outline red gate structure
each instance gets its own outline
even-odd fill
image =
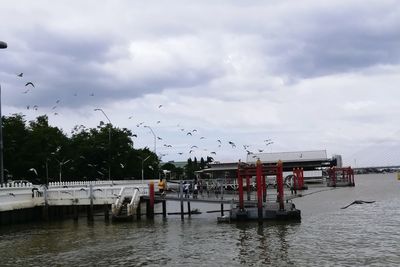
[[[230,212],[233,219],[256,219],[260,220],[269,219],[300,219],[300,211],[295,209],[293,204],[289,205],[289,207],[285,207],[283,172],[283,164],[281,160],[275,165],[263,165],[259,159],[255,165],[243,163],[239,161],[237,173],[238,191],[239,199],[238,208]],[[276,175],[277,193],[277,201],[278,205],[276,204],[268,206],[266,204],[267,200],[266,175]],[[256,193],[257,199],[256,203],[250,201],[250,196],[249,192],[250,186],[249,182],[251,176],[256,176]],[[247,202],[244,201],[244,184],[243,179],[246,179],[247,195]],[[233,217],[231,213],[235,213]]]
[[[329,179],[327,183],[327,186],[336,187],[351,186],[355,186],[354,177],[354,170],[350,167],[340,168],[332,167],[328,169],[328,171]]]

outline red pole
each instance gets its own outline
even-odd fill
[[[333,176],[333,187],[336,187],[336,170],[334,166],[332,170]]]
[[[267,192],[266,182],[266,178],[264,174],[262,177],[263,189],[263,202],[266,202]]]
[[[279,160],[277,164],[277,180],[278,194],[279,208],[280,210],[284,210],[284,197],[283,178],[283,164],[281,160]]]
[[[300,188],[299,183],[299,181],[298,172],[296,168],[293,168],[294,184],[294,189],[297,190]]]
[[[262,164],[260,160],[257,160],[256,165],[256,174],[257,192],[258,210],[258,216],[259,220],[262,220],[262,208],[263,210],[262,203]]]
[[[150,210],[149,214],[152,218],[154,215],[154,200],[155,196],[154,187],[154,183],[152,180],[149,185],[149,206]]]
[[[246,177],[247,195],[247,200],[250,201],[251,195],[251,191],[250,176],[248,175],[248,171],[246,169],[245,173]]]
[[[240,173],[240,162],[238,165],[238,171],[237,175],[239,190],[239,206],[240,210],[243,210],[244,208],[243,191],[243,180]]]

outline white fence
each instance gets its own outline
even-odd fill
[[[48,187],[29,184],[20,184],[12,186],[7,185],[0,188],[0,211],[4,211],[17,209],[30,208],[47,204],[50,205],[87,205],[112,204],[120,197],[119,193],[124,187],[123,191],[128,193],[138,189],[140,195],[148,195],[148,183],[143,184],[139,181],[124,180],[126,181],[113,181],[111,185],[109,181],[101,181],[81,182],[72,182],[56,184],[52,184]]]

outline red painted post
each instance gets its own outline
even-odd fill
[[[154,187],[154,183],[152,180],[149,184],[149,210],[150,208],[149,216],[152,217],[154,216],[154,200],[155,196]]]
[[[333,185],[331,186],[336,187],[336,170],[334,166],[332,169],[332,174],[333,176],[332,177]]]
[[[251,190],[250,177],[248,173],[247,168],[245,172],[246,177],[246,181],[247,193],[247,200],[250,201],[251,197]]]
[[[277,164],[277,180],[278,196],[279,208],[280,210],[284,210],[284,197],[283,178],[283,164],[281,160],[279,160]]]
[[[298,170],[297,168],[293,168],[294,183],[294,187],[295,191],[300,189],[299,179]]]
[[[240,162],[238,165],[238,172],[237,174],[239,195],[239,206],[240,210],[244,210],[244,204],[243,193],[244,195],[243,188],[243,180],[241,176],[240,169]]]
[[[266,202],[267,192],[266,178],[265,175],[262,175],[263,192],[263,200],[264,204]]]
[[[262,220],[263,216],[262,196],[262,164],[260,160],[257,160],[256,165],[256,174],[257,192],[258,210],[258,216],[259,220]]]

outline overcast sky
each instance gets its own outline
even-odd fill
[[[346,164],[356,166],[400,164],[400,6],[397,1],[351,1],[203,1],[28,1],[2,0],[0,4],[1,25],[0,40],[8,42],[8,48],[0,51],[0,80],[2,87],[2,114],[24,113],[28,121],[47,113],[51,124],[60,127],[69,135],[75,125],[94,127],[106,119],[101,112],[95,112],[94,108],[102,108],[116,127],[131,129],[138,137],[134,138],[135,148],[147,147],[154,150],[153,135],[144,125],[150,126],[161,140],[157,140],[157,152],[164,160],[184,161],[189,157],[210,155],[221,162],[246,160],[245,144],[252,151],[275,152],[305,150],[327,150],[328,155],[341,154]],[[273,144],[265,145],[265,139],[272,139]],[[25,86],[28,81],[34,82],[35,87]],[[229,141],[234,142],[237,148],[230,146]],[[16,76],[23,71],[23,77]]]

